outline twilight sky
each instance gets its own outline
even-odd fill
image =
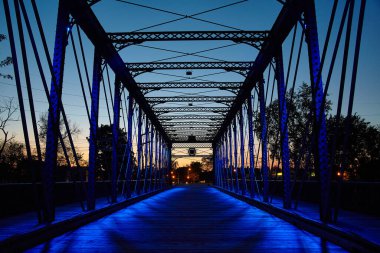
[[[354,112],[360,115],[374,124],[380,124],[380,102],[378,98],[380,87],[378,83],[380,79],[380,48],[377,44],[380,38],[378,30],[380,26],[380,0],[368,0],[367,4],[354,105]],[[141,31],[226,30],[270,30],[273,23],[282,7],[280,3],[274,0],[247,0],[229,7],[195,16],[199,18],[221,24],[227,27],[186,18],[179,21],[143,30]],[[140,62],[153,61],[181,55],[177,52],[190,53],[197,52],[218,47],[224,47],[199,54],[204,57],[210,57],[227,61],[253,61],[257,54],[257,50],[247,45],[238,45],[228,41],[214,42],[161,42],[145,43],[124,49],[120,53],[126,62]],[[103,0],[92,8],[107,32],[135,31],[143,28],[179,18],[180,16],[140,7],[114,0]],[[66,111],[71,121],[76,123],[82,131],[81,136],[76,140],[79,152],[86,152],[88,145],[85,137],[89,135],[88,123],[73,55],[73,49],[70,41],[67,48],[63,93],[63,99]],[[199,0],[185,1],[163,0],[147,0],[141,1],[131,0],[131,2],[145,5],[186,15],[190,15],[221,6],[237,2],[232,0]],[[52,55],[54,44],[54,36],[58,1],[37,0],[45,31],[48,41],[49,49]],[[39,116],[48,110],[48,106],[33,56],[30,50],[29,62],[30,66],[36,111]],[[322,49],[333,0],[318,0],[316,4],[320,47]],[[157,71],[141,75],[135,79],[139,82],[156,82],[173,81],[187,77],[184,70],[176,71]],[[192,77],[207,75],[203,80],[212,81],[244,81],[243,77],[234,73],[221,73],[217,70],[195,70]],[[211,89],[200,90],[192,89],[179,91],[169,90],[153,92],[148,96],[217,95],[230,95],[230,93]],[[335,114],[343,47],[342,41],[329,92],[333,105],[333,109],[331,113]],[[17,97],[14,80],[0,79],[0,101],[14,96],[17,103]],[[308,66],[305,43],[303,43],[303,51],[300,69],[297,79],[297,86],[303,82],[309,82]],[[88,69],[92,80],[91,71],[92,67],[93,47],[82,33]],[[101,91],[99,124],[108,124],[108,118],[104,95]],[[345,91],[349,90],[354,43],[351,43]],[[340,1],[331,41],[335,42],[337,29],[337,25],[340,21],[344,1]],[[290,51],[291,35],[283,45],[284,57],[284,68],[287,68]],[[9,42],[4,40],[0,45],[0,60],[10,55]],[[21,121],[11,122],[10,129],[21,141]],[[0,9],[0,33],[7,34],[3,5]],[[194,56],[184,56],[171,61],[208,61],[205,58]],[[352,34],[353,38],[356,34],[356,25],[360,1],[355,1],[355,13]],[[33,27],[36,28],[29,1],[25,1]],[[330,43],[325,70],[329,64],[334,44]],[[345,92],[344,112],[346,111],[349,93]],[[2,72],[13,74],[13,68],[2,68]],[[24,89],[24,99],[28,109],[26,89]],[[10,1],[12,14],[14,12],[13,1]],[[14,29],[17,35],[15,18],[13,17]],[[299,29],[296,42],[299,42],[300,34]],[[75,35],[76,46],[78,50],[78,39]],[[27,48],[31,48],[27,38]],[[289,80],[293,80],[292,71]],[[39,38],[36,43],[41,46]],[[172,106],[183,106],[180,103]],[[34,36],[38,37],[37,29]],[[114,78],[111,73],[111,83]],[[31,123],[28,129],[31,133]],[[82,76],[84,71],[82,66]]]

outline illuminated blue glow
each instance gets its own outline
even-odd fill
[[[123,252],[201,252],[207,251],[238,252],[276,251],[299,252],[325,252],[330,249],[337,253],[343,250],[332,244],[322,242],[320,238],[298,229],[292,225],[263,211],[257,209],[247,204],[206,185],[187,185],[189,186],[178,187],[161,193],[71,232],[65,234],[30,250],[28,252],[44,251],[73,252],[90,252],[94,251]]]

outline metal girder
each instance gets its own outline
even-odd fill
[[[177,148],[212,148],[212,143],[210,142],[173,142],[172,148],[174,149]]]
[[[269,39],[263,45],[258,55],[255,60],[255,67],[249,72],[232,105],[224,121],[213,142],[216,144],[217,140],[219,140],[241,108],[242,105],[251,94],[252,89],[253,89],[275,54],[276,50],[280,47],[294,26],[300,18],[305,6],[306,1],[300,0],[288,0],[281,10],[269,34]]]
[[[168,102],[206,102],[225,103],[229,103],[234,101],[236,97],[232,96],[212,96],[214,97],[209,96],[201,97],[193,97],[189,96],[191,97],[147,97],[146,100],[150,103],[154,103],[156,104]]]
[[[163,122],[162,124],[165,128],[169,127],[180,126],[205,126],[216,127],[220,125],[219,123],[215,122]]]
[[[188,137],[186,136],[185,136],[178,138],[174,138],[172,139],[172,143],[210,143],[212,142],[212,138],[210,137],[200,136],[196,136],[196,141],[188,141]],[[191,145],[190,147],[192,147]]]
[[[229,107],[195,107],[192,106],[188,107],[155,107],[154,110],[157,113],[161,113],[161,114],[165,113],[176,112],[207,112],[220,113],[224,113],[229,111]]]
[[[170,32],[124,32],[108,33],[109,38],[118,50],[120,50],[128,46],[135,44],[139,44],[148,41],[183,41],[206,40],[230,40],[237,43],[244,43],[252,46],[258,49],[260,49],[264,41],[266,41],[269,35],[269,31],[174,31]],[[92,0],[92,2],[97,0]]]
[[[142,73],[146,72],[150,72],[154,70],[166,70],[183,69],[187,70],[192,69],[223,69],[226,71],[234,71],[239,73],[245,76],[254,66],[254,62],[246,61],[239,62],[151,62],[131,63],[125,62],[128,69],[136,76]]]
[[[173,131],[215,131],[219,128],[213,127],[175,127],[171,128],[166,128],[166,131],[170,132]]]
[[[230,89],[238,89],[242,86],[243,82],[153,82],[149,83],[138,83],[138,85],[142,90],[146,89],[157,90],[165,88],[209,88]]]
[[[162,135],[170,148],[171,141],[165,132],[153,111],[133,78],[126,67],[124,62],[113,45],[99,21],[85,0],[66,0],[65,2],[69,8],[71,14],[75,21],[82,29],[90,40],[110,66],[124,86],[134,98],[144,112]]]
[[[176,116],[171,116],[159,117],[159,120],[163,121],[176,120],[215,120],[223,120],[224,118],[224,116],[216,115],[174,115]]]

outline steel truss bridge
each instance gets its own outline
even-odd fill
[[[142,249],[149,251],[163,239],[158,223],[172,229],[174,239],[189,227],[216,227],[210,233],[213,238],[195,237],[197,230],[183,237],[201,245],[219,237],[219,243],[231,237],[230,227],[239,230],[234,236],[251,245],[250,239],[239,237],[243,233],[262,235],[258,223],[275,230],[280,246],[294,239],[283,235],[279,227],[284,226],[299,239],[308,236],[302,247],[320,238],[327,241],[326,248],[363,252],[379,252],[380,245],[335,226],[344,205],[343,183],[344,177],[351,165],[348,160],[352,114],[366,0],[348,0],[341,9],[333,1],[324,43],[320,41],[314,0],[295,0],[277,1],[282,7],[273,25],[264,31],[243,30],[204,19],[201,15],[243,3],[239,1],[191,15],[187,15],[125,0],[115,1],[122,6],[132,6],[175,15],[179,20],[188,19],[225,27],[220,31],[149,31],[119,32],[107,31],[102,23],[100,6],[107,7],[108,1],[92,0],[58,0],[54,52],[50,56],[44,21],[34,0],[25,5],[23,0],[2,0],[11,52],[26,157],[25,162],[30,169],[31,181],[22,192],[33,199],[38,221],[44,227],[0,241],[0,248],[10,251],[21,251],[56,237],[82,226],[92,231],[90,223],[106,215],[107,226],[121,226],[113,231],[109,250],[122,251]],[[205,52],[228,47],[222,43],[216,48],[191,53],[149,46],[155,43],[178,43],[185,41],[212,41],[216,43],[231,41],[237,44],[246,44],[249,60],[232,60],[221,52],[218,59],[205,56]],[[338,97],[336,119],[342,118],[343,101],[348,101],[344,136],[335,125],[335,135],[328,132],[326,110],[327,95],[339,51],[344,43],[344,52],[339,62],[340,90]],[[302,113],[308,115],[302,131],[295,133],[292,119],[295,86],[300,71],[308,75],[308,107]],[[210,169],[206,182],[210,184],[171,187],[183,179],[183,183],[202,181],[190,168],[180,166],[175,162],[185,156],[175,150],[208,150],[211,155],[200,153],[191,155]],[[70,107],[79,106],[61,98],[69,95],[81,98],[83,115],[75,114],[88,132],[84,134],[84,147],[78,147],[73,129]],[[159,60],[131,62],[123,51],[147,48],[175,53],[179,56]],[[40,136],[33,93],[36,88],[41,91],[49,108],[46,121],[46,136]],[[72,217],[57,206],[63,192],[72,192],[82,211],[79,216]],[[313,219],[293,210],[303,206],[303,201],[311,201]],[[76,94],[65,92],[66,80],[75,76]],[[234,213],[241,218],[250,217],[248,227],[229,220]],[[55,181],[64,174],[67,182],[72,182],[69,191]],[[207,61],[171,61],[186,56],[207,58]],[[143,233],[155,242],[144,246],[138,243]],[[105,236],[80,244],[96,247]],[[240,246],[232,249],[229,241],[225,249],[216,243],[217,250],[240,250]],[[137,214],[115,212],[133,204],[130,208]],[[207,71],[204,75],[193,76],[192,70]],[[348,100],[343,98],[345,84],[350,92]],[[353,73],[349,83],[345,78],[348,68]],[[175,75],[175,70],[187,70],[184,76]],[[151,201],[165,201],[155,209]],[[108,196],[109,206],[98,198]],[[187,221],[178,216],[182,212],[189,216]],[[31,73],[37,73],[41,79],[36,82]],[[116,241],[123,241],[123,249],[118,247]],[[119,231],[127,231],[130,227],[132,232],[121,235]],[[220,70],[227,76],[218,76],[216,70]],[[222,231],[222,240],[214,231]],[[197,203],[206,211],[200,213]],[[67,219],[58,222],[61,214]],[[149,203],[144,208],[139,201]],[[251,211],[259,215],[251,218]],[[143,79],[148,71],[150,78]],[[162,246],[161,252],[170,249]],[[177,230],[182,223],[187,226]],[[344,140],[340,151],[340,139]],[[307,235],[301,229],[312,233]],[[265,249],[272,249],[269,243]],[[124,244],[124,236],[129,238]],[[246,202],[237,202],[236,198]]]

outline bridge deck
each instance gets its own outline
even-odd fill
[[[111,252],[264,252],[281,250],[283,252],[305,251],[310,252],[326,252],[330,251],[339,252],[344,250],[307,232],[300,230],[284,221],[234,198],[224,194],[213,188],[206,185],[190,185],[178,187],[159,194],[71,232],[65,234],[29,250],[29,252],[52,251],[65,252],[69,251],[76,252],[104,251]]]

